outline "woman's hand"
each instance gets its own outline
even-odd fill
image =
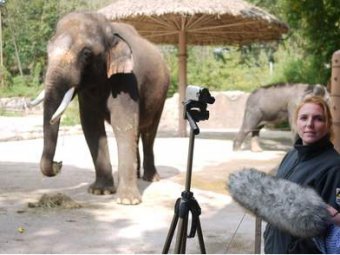
[[[331,206],[329,206],[328,204],[327,209],[329,212],[332,218],[333,223],[340,226],[340,212]]]

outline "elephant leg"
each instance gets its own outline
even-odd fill
[[[260,131],[264,126],[265,125],[261,125],[256,129],[252,131],[251,144],[251,151],[255,152],[259,152],[263,151],[259,143],[259,135]]]
[[[136,173],[137,169],[137,164],[136,149],[137,143],[136,138],[136,134],[133,129],[122,133],[116,131],[115,134],[117,143],[118,153],[118,179],[117,198],[117,202],[121,204],[137,204],[141,202],[141,197],[137,185],[137,177]]]
[[[241,149],[241,146],[245,139],[247,135],[251,132],[255,131],[257,127],[261,120],[262,116],[260,112],[250,111],[248,113],[246,109],[246,111],[241,128],[240,129],[233,142],[233,150],[236,151]]]
[[[233,141],[233,150],[236,151],[240,150],[241,148],[241,146],[244,140],[249,132],[245,132],[242,127],[235,137]]]
[[[111,194],[115,192],[114,183],[112,173],[112,167],[110,161],[107,138],[104,123],[104,118],[97,112],[92,112],[91,110],[87,110],[80,105],[80,110],[81,122],[86,141],[90,150],[94,165],[96,174],[95,182],[91,184],[88,190],[90,194],[101,195]],[[81,102],[81,98],[79,101]]]
[[[117,203],[130,205],[135,204],[139,204],[141,201],[141,197],[137,185],[137,174],[138,130],[139,117],[138,112],[138,102],[131,99],[129,95],[125,93],[121,93],[115,98],[110,98],[108,103],[111,115],[111,124],[116,138],[118,153],[118,176],[117,199]]]
[[[159,174],[158,174],[155,166],[153,149],[155,137],[157,132],[157,125],[144,132],[142,132],[143,152],[144,157],[143,162],[143,167],[144,171],[143,178],[145,181],[149,181],[151,182],[160,180]]]

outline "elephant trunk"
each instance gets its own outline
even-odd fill
[[[45,84],[43,122],[43,131],[44,135],[43,150],[40,163],[41,172],[46,176],[55,176],[61,169],[61,164],[53,161],[55,155],[58,137],[60,118],[73,98],[76,89],[80,82],[81,74],[77,56],[71,50],[71,38],[67,35],[58,37],[55,41],[49,43],[48,50],[48,64],[44,84]]]
[[[56,93],[56,91],[51,90],[46,92],[44,102],[44,108],[43,129],[44,137],[43,152],[41,157],[40,166],[41,171],[44,175],[49,177],[57,175],[60,171],[63,163],[53,161],[56,149],[61,114],[62,114],[71,100],[74,93],[74,88],[72,88],[66,92],[64,97],[63,93]]]
[[[49,123],[52,116],[56,109],[56,107],[51,106],[47,97],[44,102],[44,108],[43,129],[44,137],[43,150],[40,163],[40,167],[41,171],[44,175],[49,177],[54,176],[61,170],[61,164],[59,170],[57,167],[58,163],[54,162],[53,159],[55,154],[58,137],[58,134],[60,121],[59,121],[53,125]]]

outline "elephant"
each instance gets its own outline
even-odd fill
[[[268,123],[273,123],[278,124],[287,121],[292,128],[292,118],[297,104],[304,98],[309,95],[318,95],[323,97],[328,101],[330,97],[326,87],[319,84],[314,85],[299,83],[292,84],[290,83],[277,83],[264,86],[253,91],[249,96],[246,103],[242,125],[233,142],[233,150],[236,151],[241,149],[241,145],[250,131],[252,133],[251,144],[251,150],[255,152],[263,151],[259,144],[259,134],[261,129]],[[292,133],[292,141],[294,141],[296,137],[294,130]]]
[[[102,15],[94,12],[71,12],[60,19],[57,24],[55,32],[49,41],[47,46],[48,58],[48,63],[44,81],[44,91],[32,104],[36,104],[43,101],[43,150],[40,162],[40,170],[46,176],[54,176],[60,171],[61,165],[54,161],[60,123],[60,118],[72,99],[77,95],[78,99],[81,125],[93,162],[95,170],[95,180],[89,187],[88,192],[97,195],[112,194],[116,192],[117,203],[131,205],[142,203],[141,195],[137,186],[137,181],[140,164],[138,142],[141,137],[143,148],[143,179],[147,181],[156,181],[160,178],[155,166],[153,148],[158,126],[163,109],[170,81],[169,71],[160,51],[155,45],[140,36],[133,26],[123,23],[112,23]],[[108,147],[108,141],[105,129],[105,122],[109,123],[112,127],[117,144],[118,154],[118,185],[114,183]]]

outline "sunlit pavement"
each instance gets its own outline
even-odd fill
[[[149,183],[139,179],[138,184],[144,202],[136,206],[128,206],[118,205],[115,201],[115,195],[103,196],[95,196],[87,193],[87,186],[94,181],[93,164],[83,136],[77,135],[78,129],[74,136],[63,135],[59,137],[55,161],[63,161],[63,168],[58,176],[50,178],[42,176],[39,170],[39,164],[42,148],[42,139],[0,141],[0,245],[2,253],[161,253],[163,248],[174,212],[174,205],[184,189],[184,182],[186,173],[189,138],[157,137],[155,144],[155,160],[161,178],[159,182]],[[228,139],[213,139],[203,132],[195,139],[192,182],[192,191],[202,210],[200,217],[207,253],[254,253],[254,217],[247,213],[232,201],[224,187],[229,172],[245,167],[253,166],[267,171],[278,163],[284,154],[284,150],[266,150],[260,153],[253,153],[247,150],[236,152],[231,151],[232,141]],[[26,203],[38,201],[42,194],[49,194],[55,192],[60,192],[70,197],[82,205],[81,209],[50,209],[28,208]],[[117,151],[114,137],[109,138],[111,159],[115,178],[117,165]],[[197,237],[187,240],[187,253],[200,253]],[[210,189],[208,185],[216,181],[218,187]],[[176,236],[172,240],[171,253],[176,240]]]

